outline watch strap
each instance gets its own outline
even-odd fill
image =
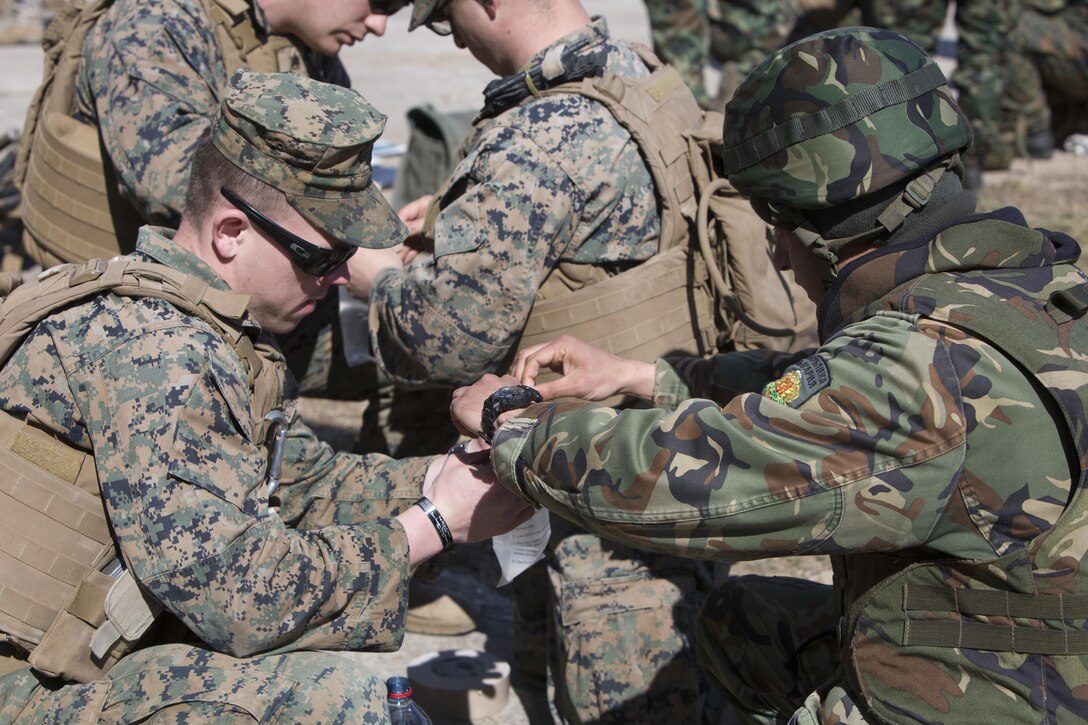
[[[542,395],[535,388],[525,385],[515,385],[500,388],[490,395],[484,403],[481,418],[481,438],[490,445],[494,436],[498,416],[503,413],[543,401]]]

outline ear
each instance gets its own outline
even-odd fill
[[[221,206],[213,214],[211,225],[212,247],[218,259],[223,262],[230,262],[240,254],[243,245],[247,239],[246,232],[252,229],[247,217],[239,210],[229,206]]]

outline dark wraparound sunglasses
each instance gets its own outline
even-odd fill
[[[443,0],[434,9],[425,24],[431,31],[441,36],[449,36],[452,32],[452,28],[447,11],[449,5],[452,0]]]
[[[283,228],[255,209],[226,187],[220,187],[221,194],[234,206],[244,213],[250,221],[286,252],[294,264],[303,272],[314,277],[325,277],[345,263],[358,249],[354,246],[348,246],[332,249],[318,246]]]

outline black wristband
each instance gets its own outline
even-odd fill
[[[442,551],[446,551],[452,548],[454,545],[452,534],[444,519],[431,501],[426,497],[421,497],[416,503],[426,514],[429,519],[434,526],[439,536],[443,546]]]

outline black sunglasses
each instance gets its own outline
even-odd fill
[[[325,277],[345,263],[358,249],[354,246],[347,246],[333,249],[317,246],[283,228],[255,209],[226,187],[220,187],[221,194],[234,206],[244,213],[250,221],[286,252],[296,266],[304,273],[314,277]]]
[[[425,23],[426,27],[433,32],[441,36],[449,36],[452,32],[452,28],[447,11],[448,6],[452,0],[442,0],[435,8]]]

